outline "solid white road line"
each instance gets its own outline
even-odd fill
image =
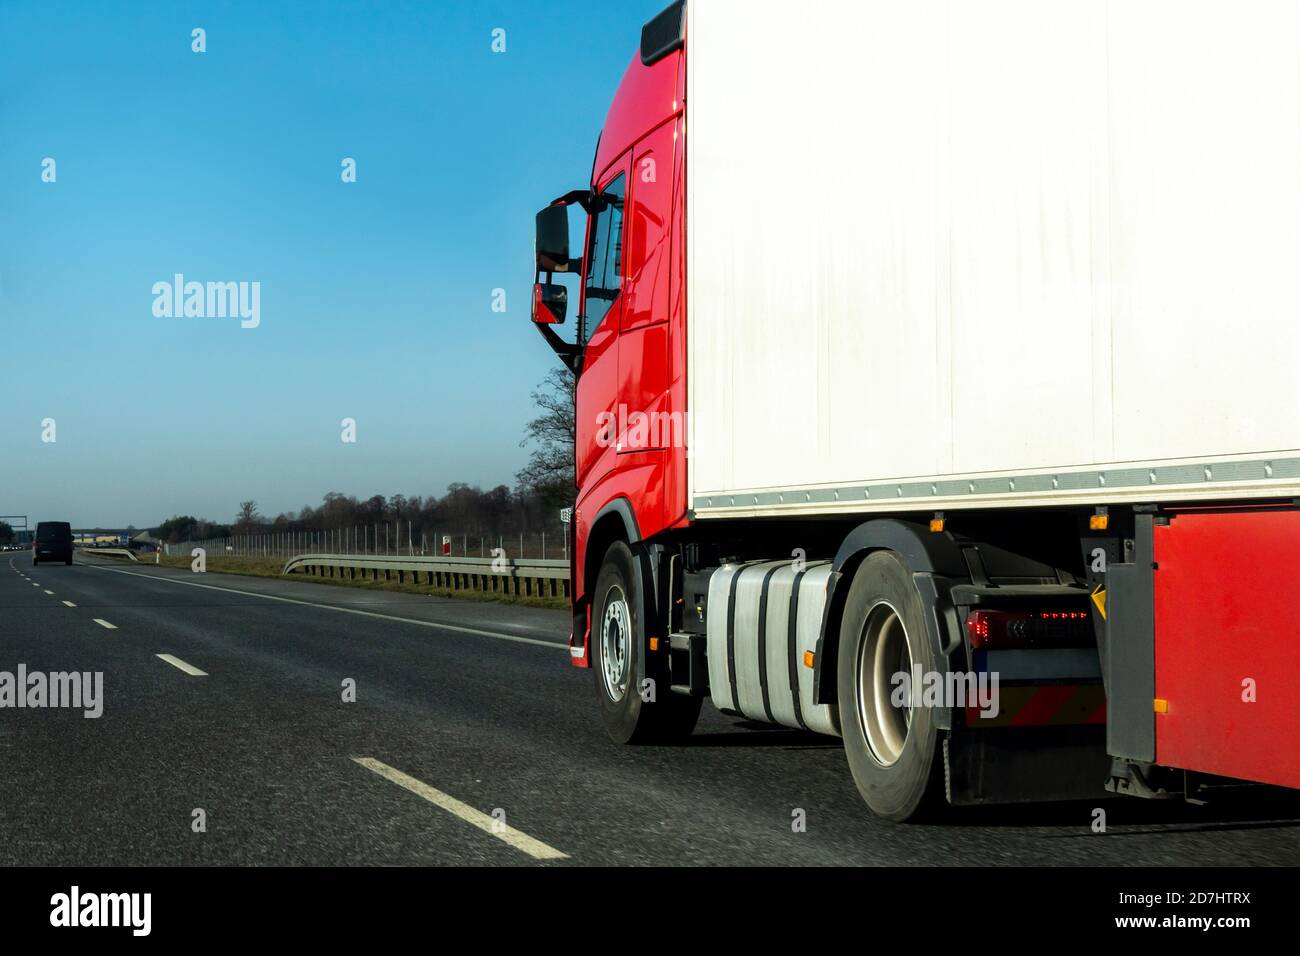
[[[206,672],[183,661],[173,655],[158,653],[157,657],[186,673],[192,676],[208,676]]]
[[[156,581],[217,591],[310,607],[346,613],[426,627],[477,635],[512,642],[567,650],[567,644],[554,641],[547,641],[480,629],[403,617],[346,607],[320,603],[218,586],[178,580],[166,576],[91,565],[86,565],[102,571],[141,577]]]
[[[116,626],[107,621],[103,619],[95,618],[94,621],[102,626],[107,629],[117,629]]]
[[[77,606],[73,602],[65,600],[64,599],[61,603],[68,607],[72,607],[74,608]]]
[[[500,822],[441,791],[371,757],[353,757],[354,762],[393,782],[515,848],[539,860],[568,859],[568,855]]]

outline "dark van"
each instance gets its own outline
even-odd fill
[[[69,522],[38,522],[33,543],[33,564],[37,565],[43,560],[63,561],[67,565],[73,565],[73,539]]]

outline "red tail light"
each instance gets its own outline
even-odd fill
[[[1045,646],[1072,646],[1089,644],[1092,639],[1089,611],[1039,611],[1017,612],[977,610],[969,613],[967,620],[968,637],[972,648],[1025,648]]]

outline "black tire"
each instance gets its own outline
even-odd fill
[[[591,659],[603,726],[611,740],[622,744],[667,743],[681,740],[691,735],[701,710],[701,699],[675,694],[670,690],[667,669],[660,664],[662,653],[650,661],[643,611],[643,587],[635,556],[625,542],[616,542],[606,551],[592,596]],[[606,674],[607,642],[623,648],[620,655],[611,654],[611,675]],[[616,633],[623,632],[621,645]],[[652,691],[653,701],[644,698]]]
[[[887,675],[919,665],[925,674],[941,670],[926,634],[921,598],[900,558],[892,552],[882,551],[868,555],[854,574],[841,619],[837,666],[839,711],[846,756],[861,796],[875,814],[898,823],[929,816],[943,805],[942,761],[937,758],[939,736],[932,709],[918,705],[909,709],[893,707],[886,695],[883,708],[879,699],[879,674]],[[873,666],[864,677],[859,666],[866,655]],[[903,651],[893,653],[899,642],[901,624]],[[901,654],[910,656],[910,665]]]
[[[68,558],[65,562],[66,566],[72,566],[73,564],[73,560],[72,558]]]

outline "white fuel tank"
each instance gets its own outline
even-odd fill
[[[711,697],[718,708],[756,720],[838,736],[840,732],[835,707],[813,703],[813,670],[803,664],[805,651],[816,652],[831,565],[827,562],[804,564],[796,571],[795,562],[784,560],[725,565],[710,577],[706,639]]]

